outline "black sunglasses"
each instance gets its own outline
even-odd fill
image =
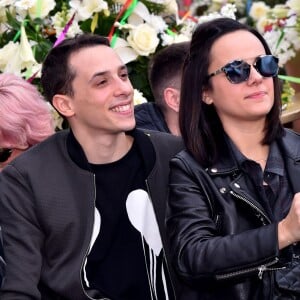
[[[0,161],[1,163],[7,161],[8,159],[11,155],[13,151],[13,149],[7,148],[0,148]]]
[[[242,60],[234,60],[216,71],[208,75],[208,79],[220,73],[224,72],[227,78],[231,83],[236,84],[243,82],[248,80],[250,73],[251,65],[246,62]],[[275,77],[278,73],[278,58],[272,55],[263,55],[256,58],[255,62],[253,63],[253,67],[264,77]]]

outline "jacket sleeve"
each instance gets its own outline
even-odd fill
[[[40,299],[40,294],[38,288],[42,264],[42,260],[41,256],[43,241],[43,233],[39,225],[38,217],[36,214],[34,202],[36,200],[26,180],[13,166],[9,165],[0,174],[0,223],[2,230],[3,237],[4,255],[6,263],[6,272],[0,295],[1,300],[11,300]]]
[[[209,200],[210,196],[216,197],[212,191],[208,191],[204,182],[207,178],[202,178],[189,168],[187,161],[176,158],[171,160],[170,185],[166,218],[167,235],[170,240],[171,257],[173,265],[179,277],[188,283],[199,287],[202,284],[208,285],[225,280],[235,279],[242,276],[257,275],[260,267],[264,265],[273,264],[277,261],[278,248],[277,235],[277,228],[276,224],[272,224],[238,233],[230,232],[221,234],[219,228],[218,219],[212,212],[212,204]]]
[[[5,264],[3,252],[3,242],[1,228],[0,226],[0,289],[1,287],[2,281],[4,277],[5,268]]]

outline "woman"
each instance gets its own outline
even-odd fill
[[[12,160],[30,147],[38,143],[54,133],[54,124],[49,107],[35,86],[26,81],[22,78],[16,75],[4,73],[0,75],[0,171]],[[5,264],[3,258],[3,252],[1,244],[1,227],[0,230],[0,287],[4,273],[4,268]]]
[[[300,262],[299,258],[300,222],[300,136],[283,128],[280,122],[281,105],[279,84],[277,76],[278,68],[278,59],[272,55],[267,44],[258,32],[232,19],[221,18],[200,25],[195,31],[192,38],[190,52],[184,64],[180,105],[180,127],[186,148],[171,161],[170,188],[167,216],[167,229],[170,239],[172,263],[181,281],[185,283],[183,292],[179,299],[231,299],[300,299]],[[289,273],[290,285],[297,291],[288,291],[287,281],[285,273]]]

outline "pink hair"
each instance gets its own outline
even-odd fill
[[[5,142],[13,145],[14,146],[31,146],[38,143],[54,133],[54,122],[50,112],[50,108],[35,86],[31,84],[21,77],[11,74],[4,73],[0,75],[0,131]]]

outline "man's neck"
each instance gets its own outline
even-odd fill
[[[86,156],[89,163],[96,164],[104,164],[113,162],[118,160],[122,158],[130,149],[133,143],[133,137],[125,134],[125,132],[114,134],[101,135],[101,134],[95,136],[83,135],[77,133],[73,131],[75,137],[81,146]]]

